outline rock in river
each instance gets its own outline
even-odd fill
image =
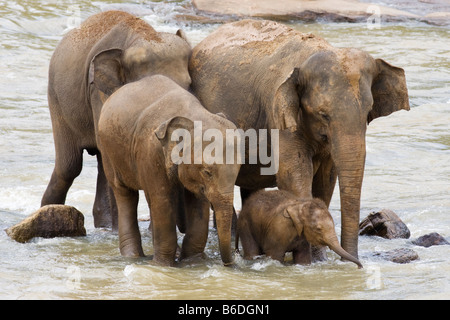
[[[35,237],[53,238],[54,237],[67,237],[84,236],[86,235],[86,231],[84,227],[84,217],[82,213],[73,207],[65,205],[48,205],[39,209],[34,213],[19,223],[7,229],[6,232],[11,238],[19,242],[24,243]]]
[[[390,251],[378,252],[374,252],[375,256],[379,256],[385,260],[391,261],[395,263],[404,264],[419,259],[418,255],[414,250],[406,248],[398,248],[400,249],[395,249]]]
[[[379,212],[374,212],[370,214],[364,219],[360,222],[359,227],[359,235],[374,235],[382,237],[387,239],[402,238],[408,239],[410,236],[410,231],[400,218],[392,210],[384,209]]]
[[[450,245],[450,243],[443,237],[439,234],[435,232],[433,232],[420,237],[412,241],[412,243],[419,246],[428,247],[435,245]]]

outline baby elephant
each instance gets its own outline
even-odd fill
[[[320,199],[301,200],[290,192],[278,190],[266,191],[262,190],[254,194],[246,201],[238,218],[236,242],[237,249],[240,236],[245,259],[251,259],[255,256],[265,254],[273,259],[283,262],[286,252],[293,252],[294,264],[311,264],[311,252],[310,245],[326,245],[343,258],[353,262],[362,268],[361,263],[341,247],[335,232],[333,220],[325,204]]]
[[[231,241],[231,226],[233,211],[234,184],[240,168],[239,164],[229,164],[217,158],[219,154],[224,156],[226,131],[237,129],[234,124],[221,116],[213,114],[206,110],[194,96],[167,77],[160,75],[155,75],[124,85],[109,97],[102,109],[98,126],[98,144],[102,153],[105,173],[112,188],[117,202],[119,238],[121,254],[128,257],[144,256],[137,218],[138,190],[143,190],[150,208],[154,254],[153,261],[163,265],[174,265],[177,247],[176,221],[178,217],[185,218],[185,230],[180,259],[186,258],[203,252],[208,237],[209,212],[210,204],[214,209],[216,217],[220,251],[223,262],[227,265],[232,263]],[[216,161],[210,161],[209,144],[205,146],[206,135],[214,133]]]

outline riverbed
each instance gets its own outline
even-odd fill
[[[176,20],[178,14],[195,14],[188,1],[39,1],[0,1],[0,55],[3,69],[0,87],[0,299],[330,299],[450,299],[450,246],[419,247],[412,244],[410,240],[431,232],[437,232],[449,240],[450,234],[450,28],[417,21],[383,22],[375,26],[367,23],[301,22],[287,22],[293,28],[321,36],[337,47],[356,47],[405,69],[410,98],[411,110],[398,112],[372,122],[367,129],[367,156],[361,203],[361,218],[384,207],[395,211],[411,230],[411,239],[387,240],[383,238],[360,236],[359,255],[365,269],[357,269],[354,264],[343,262],[332,252],[328,250],[328,260],[308,266],[284,265],[264,257],[254,261],[245,261],[239,256],[235,256],[237,268],[222,267],[217,245],[217,235],[211,227],[205,258],[184,262],[180,267],[168,268],[152,265],[150,258],[128,259],[120,256],[117,235],[105,229],[94,229],[91,211],[95,193],[96,159],[85,153],[83,170],[70,189],[66,203],[79,209],[85,216],[86,237],[45,239],[37,238],[26,244],[20,244],[9,238],[3,230],[19,222],[38,208],[53,169],[54,159],[53,137],[46,95],[48,66],[51,55],[62,36],[91,14],[110,9],[119,9],[138,14],[158,31],[174,32],[183,27],[193,47],[220,25]],[[407,264],[398,264],[384,260],[372,253],[406,247],[417,252],[420,259]],[[148,256],[152,254],[151,236],[148,232],[148,208],[142,196],[139,213],[144,249]],[[339,235],[341,229],[339,194],[335,191],[330,208]],[[238,210],[241,202],[236,198],[235,204]]]

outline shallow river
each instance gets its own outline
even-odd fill
[[[153,2],[134,1],[25,1],[0,1],[0,54],[2,66],[0,81],[0,299],[413,299],[450,299],[450,246],[417,247],[411,244],[411,239],[389,240],[371,237],[360,237],[360,257],[365,269],[358,270],[354,264],[342,262],[333,252],[328,251],[328,261],[305,266],[283,265],[266,258],[248,262],[236,257],[238,269],[223,268],[218,252],[216,234],[211,228],[205,260],[187,262],[181,268],[165,268],[152,266],[148,259],[132,260],[120,257],[117,235],[105,230],[94,228],[91,213],[96,181],[96,159],[85,154],[83,171],[70,190],[66,201],[84,213],[87,237],[77,238],[35,239],[24,245],[10,239],[3,230],[17,223],[37,209],[53,169],[54,157],[53,139],[46,94],[48,65],[52,52],[65,32],[90,15],[108,9],[118,8],[139,14],[159,31],[174,32],[182,26],[194,46],[219,25],[177,24],[173,18],[177,14],[191,11],[182,6],[188,1]],[[361,219],[377,209],[386,208],[394,210],[407,225],[413,238],[432,232],[438,232],[449,240],[450,234],[450,28],[433,26],[417,22],[382,23],[378,28],[370,28],[364,23],[293,24],[296,29],[320,35],[336,46],[351,46],[367,50],[373,55],[405,69],[412,108],[372,122],[367,131],[367,158],[361,205]],[[374,256],[372,252],[392,250],[398,248],[410,248],[418,253],[420,260],[407,264],[396,264]],[[336,224],[336,232],[340,233],[339,193],[335,193],[331,205],[331,211]],[[147,231],[148,221],[141,221],[145,253],[152,254],[151,238]],[[141,201],[138,212],[141,218],[149,217],[146,202]]]

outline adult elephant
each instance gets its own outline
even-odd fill
[[[367,124],[377,117],[384,116],[401,109],[410,110],[404,70],[393,66],[380,59],[374,59],[366,52],[350,48],[335,48],[324,40],[314,35],[301,33],[276,22],[260,20],[243,20],[220,27],[195,47],[189,65],[193,90],[204,106],[213,112],[221,112],[241,129],[279,129],[279,169],[276,175],[261,176],[258,165],[242,164],[237,183],[245,193],[260,188],[277,186],[281,189],[292,191],[302,198],[319,197],[329,206],[337,177],[339,182],[342,218],[341,242],[343,249],[358,258],[358,229],[361,191],[365,161],[365,136]]]
[[[97,125],[101,108],[106,99],[116,90],[127,83],[136,81],[148,75],[161,74],[168,76],[184,88],[188,88],[191,81],[188,71],[188,60],[191,53],[191,48],[181,30],[174,34],[156,32],[151,26],[141,19],[125,12],[117,11],[107,11],[92,16],[78,27],[67,34],[58,45],[50,61],[48,91],[48,100],[52,123],[56,155],[54,170],[41,202],[42,206],[49,204],[64,204],[68,190],[82,169],[82,154],[85,149],[89,154],[97,156],[98,164],[97,188],[93,211],[95,227],[117,227],[117,214],[116,210],[111,208],[109,198],[114,196],[108,187],[96,141]]]

